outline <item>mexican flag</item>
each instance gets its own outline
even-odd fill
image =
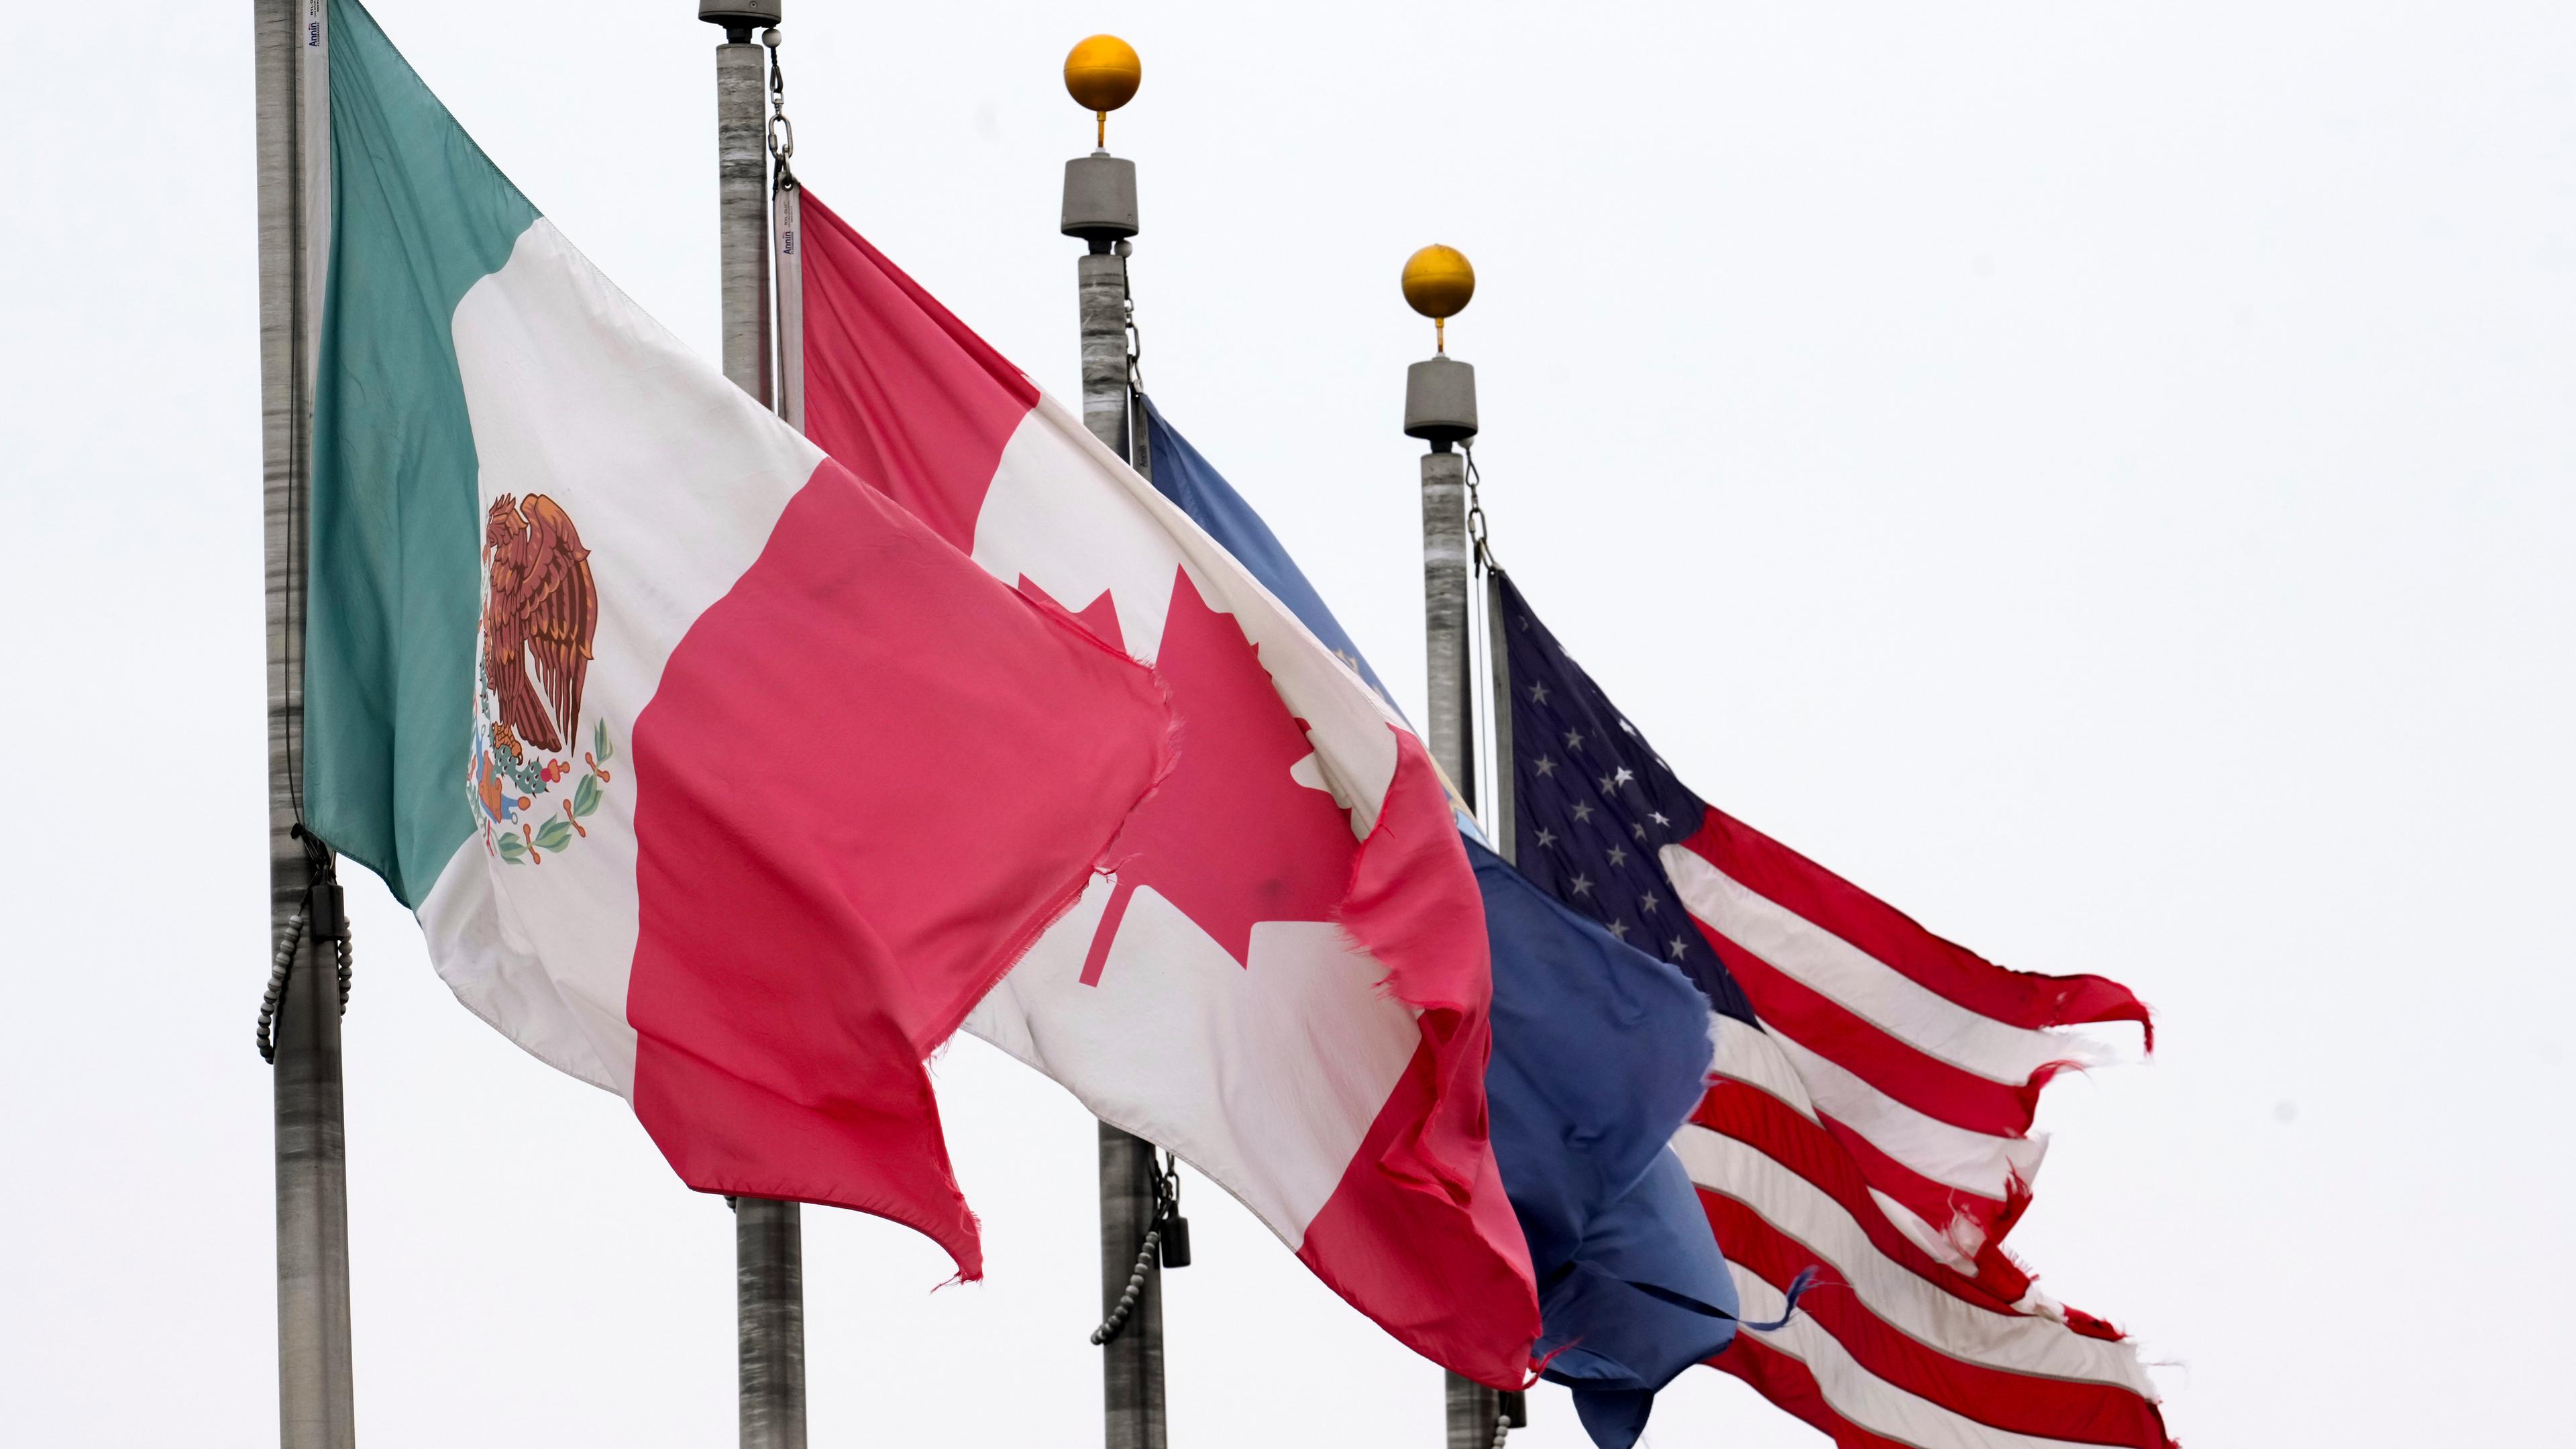
[[[318,270],[302,800],[311,830],[379,875],[421,921],[437,968],[466,1005],[545,1062],[624,1097],[683,1179],[700,1190],[843,1205],[908,1223],[944,1244],[969,1279],[981,1271],[975,1228],[951,1175],[923,1060],[1084,891],[1128,816],[1173,766],[1172,719],[1154,674],[1049,603],[1010,588],[730,384],[607,282],[474,145],[354,0],[314,0],[305,39],[313,205],[304,227]]]

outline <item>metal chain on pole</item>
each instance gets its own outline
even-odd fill
[[[1179,1214],[1180,1191],[1176,1156],[1167,1152],[1153,1182],[1154,1205],[1152,1225],[1144,1236],[1127,1284],[1109,1315],[1089,1336],[1093,1346],[1103,1346],[1115,1339],[1126,1324],[1142,1292],[1146,1276],[1159,1257],[1163,1267],[1178,1269],[1189,1265],[1188,1221]]]
[[[1463,455],[1467,493],[1467,528],[1473,563],[1478,573],[1497,570],[1499,566],[1489,545],[1487,517],[1481,505],[1480,487],[1481,479],[1474,457],[1472,438],[1460,441],[1460,449]]]
[[[275,1065],[274,1023],[292,974],[292,964],[306,925],[306,912],[300,908],[283,927],[259,1013],[255,1038],[263,1062]],[[335,943],[336,968],[340,1014],[345,1017],[352,978],[353,948],[344,922],[342,934]]]
[[[292,976],[293,963],[314,910],[315,895],[326,890],[338,896],[334,857],[299,823],[292,831],[303,842],[313,865],[313,876],[302,903],[281,928],[272,959],[272,969],[258,1017],[254,1041],[264,1062],[275,1065],[274,1026]],[[336,900],[327,914],[338,918],[334,937],[339,1013],[345,1017],[352,981],[353,950],[344,911]]]
[[[1125,1325],[1142,1290],[1145,1278],[1157,1255],[1160,1242],[1160,1233],[1159,1228],[1147,1231],[1126,1286],[1111,1313],[1090,1335],[1090,1342],[1095,1346],[1103,1346],[1116,1337]]]
[[[767,148],[774,161],[775,186],[782,191],[798,185],[789,164],[795,149],[793,124],[786,114],[781,54],[782,34],[776,26],[763,30],[760,41],[769,51],[768,84],[771,112],[767,125]]]
[[[1141,369],[1141,335],[1132,288],[1132,270],[1123,265],[1119,268],[1122,313],[1126,347],[1126,368],[1128,399],[1128,462],[1141,474],[1151,478],[1151,459],[1149,431],[1146,425],[1147,396]],[[1124,262],[1130,250],[1127,242],[1121,241],[1115,245]]]

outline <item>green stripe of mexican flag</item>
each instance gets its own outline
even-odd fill
[[[466,136],[355,0],[317,0],[307,58],[328,67],[328,215],[307,234],[327,254],[313,430],[304,792],[309,826],[416,910],[438,969],[465,1004],[546,1062],[625,1096],[685,1181],[703,1190],[841,1204],[913,1223],[978,1272],[977,1238],[949,1170],[922,1060],[1083,888],[1128,814],[1169,764],[1169,717],[1152,674],[1045,604],[1024,598],[815,448],[652,321],[582,258]]]
[[[306,689],[306,782],[312,826],[342,852],[374,869],[406,904],[417,908],[475,826],[457,782],[465,777],[469,738],[458,726],[456,683],[472,676],[481,590],[477,453],[451,322],[470,289],[502,269],[540,214],[457,125],[361,6],[327,3],[329,213],[319,274],[326,278],[315,382],[313,539]]]

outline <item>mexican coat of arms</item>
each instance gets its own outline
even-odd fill
[[[478,648],[474,745],[468,788],[487,847],[506,864],[537,864],[589,834],[582,821],[598,809],[613,778],[607,766],[617,753],[605,719],[595,721],[586,742],[581,731],[583,694],[598,621],[598,599],[588,555],[569,513],[545,494],[519,498],[504,493],[489,506],[482,553],[486,585]],[[556,796],[557,785],[578,775],[570,790]]]

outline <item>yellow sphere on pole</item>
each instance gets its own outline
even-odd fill
[[[1095,112],[1099,126],[1099,144],[1105,147],[1106,113],[1122,107],[1132,99],[1141,85],[1141,61],[1133,47],[1114,35],[1097,34],[1079,41],[1068,54],[1063,67],[1066,90],[1077,103]]]
[[[1435,335],[1441,352],[1445,353],[1445,320],[1463,311],[1473,297],[1475,282],[1473,267],[1463,253],[1447,245],[1433,244],[1417,250],[1404,265],[1401,287],[1407,303],[1419,313],[1435,319]]]

